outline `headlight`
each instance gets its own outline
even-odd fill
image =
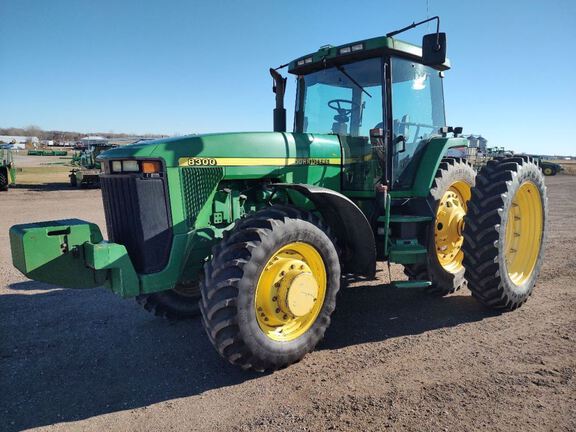
[[[162,172],[162,165],[161,161],[157,160],[114,160],[104,164],[109,166],[112,173],[141,173],[150,175],[153,174],[157,174]]]
[[[125,172],[139,172],[139,168],[138,161],[132,160],[124,160],[126,161],[122,161],[122,171]]]

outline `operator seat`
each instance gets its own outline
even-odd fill
[[[334,118],[335,122],[333,123],[332,128],[332,132],[336,134],[347,134],[349,117],[345,115],[341,114],[338,114],[334,116]]]

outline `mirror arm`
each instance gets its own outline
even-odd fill
[[[440,25],[440,20],[439,16],[435,16],[416,23],[414,22],[410,25],[395,31],[387,33],[385,37],[392,37],[396,35],[412,29],[416,27],[431,21],[436,20],[437,20],[437,27],[436,31],[437,37],[437,46],[436,50],[440,49],[439,31]]]

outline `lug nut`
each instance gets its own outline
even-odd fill
[[[278,313],[280,313],[281,309],[280,311],[280,308],[276,308],[275,312]]]
[[[277,297],[275,295],[272,299],[272,301],[275,301],[273,302],[277,301]]]

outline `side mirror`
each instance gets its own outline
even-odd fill
[[[446,60],[446,33],[432,33],[424,36],[422,42],[422,64],[429,66],[435,66],[443,64]]]
[[[406,151],[406,139],[404,135],[397,135],[394,141],[395,149],[395,154],[402,153]]]

